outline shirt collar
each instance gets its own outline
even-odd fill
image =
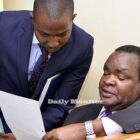
[[[33,33],[33,37],[32,44],[39,44],[39,42],[37,38],[36,37],[35,33]]]
[[[105,107],[103,106],[97,118],[98,119],[102,118],[102,116],[103,116],[105,111],[106,111]],[[118,111],[113,111],[112,114],[113,114]]]
[[[101,112],[106,111],[106,107],[105,109],[104,105],[101,111]],[[113,115],[115,112],[118,112],[116,111],[111,111]]]

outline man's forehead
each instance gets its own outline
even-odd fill
[[[114,52],[109,56],[108,60],[117,61],[125,60],[126,61],[130,61],[130,59],[133,63],[134,62],[136,61],[139,60],[139,56],[138,55],[134,53],[130,53],[122,51],[116,51],[118,52]],[[134,58],[135,58],[135,59],[134,60]]]
[[[111,65],[111,67],[119,67],[121,69],[125,69],[132,68],[138,66],[139,66],[139,59],[138,55],[134,53],[120,52],[115,52],[111,54],[107,60],[105,64],[105,66],[107,66]]]

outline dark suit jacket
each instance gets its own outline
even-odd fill
[[[28,91],[28,68],[31,48],[34,29],[32,23],[31,18],[28,11],[14,11],[10,12],[1,12],[0,15],[0,90],[2,90],[17,95],[38,100],[45,84],[47,79],[57,74],[60,74],[50,85],[44,100],[42,104],[41,109],[45,127],[47,131],[52,129],[61,125],[66,116],[69,109],[73,108],[74,105],[69,103],[67,105],[61,104],[48,104],[48,99],[54,99],[56,100],[63,99],[67,100],[72,99],[76,99],[90,66],[92,58],[93,52],[93,38],[88,34],[73,23],[72,33],[68,43],[63,46],[61,50],[53,54],[51,58],[47,64],[42,76],[39,81],[35,91],[31,97],[29,96]]]
[[[128,133],[140,132],[140,100],[138,100],[138,101],[134,103],[128,107],[115,113],[115,114],[110,115],[109,118],[113,120],[122,126],[125,132]]]
[[[63,125],[65,126],[66,125],[77,123],[82,123],[89,120],[93,120],[97,118],[103,106],[102,104],[89,104],[87,105],[81,106],[74,109],[73,109],[67,117],[66,120],[65,120]]]

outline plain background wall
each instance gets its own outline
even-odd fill
[[[0,11],[4,10],[3,9],[3,0],[0,0]]]
[[[102,68],[105,61],[111,52],[116,48],[122,45],[129,44],[140,45],[140,10],[139,6],[140,4],[140,0],[75,0],[75,11],[77,14],[77,16],[74,21],[76,23],[88,32],[93,35],[95,39],[94,50],[94,57],[90,70],[83,86],[80,93],[80,99],[86,100],[90,99],[94,99],[95,100],[99,99],[98,92],[98,83],[101,76],[103,72]],[[33,0],[4,0],[4,10],[11,10],[28,9],[32,9]]]
[[[33,3],[34,0],[3,0],[4,8],[4,10],[25,10],[26,9],[31,10],[33,6],[32,7]]]

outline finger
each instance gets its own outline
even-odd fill
[[[51,137],[47,135],[46,134],[43,138],[43,140],[52,140],[52,135]]]
[[[47,135],[48,134],[45,134],[42,139],[43,140],[48,140]]]
[[[0,136],[4,135],[6,133],[0,133]]]
[[[44,135],[43,140],[54,140],[53,137],[52,133],[50,132],[48,132]]]
[[[0,136],[0,140],[4,140],[4,138]]]
[[[4,140],[16,140],[16,139],[12,133],[8,133],[4,134],[5,133],[1,134],[1,136],[0,137]]]

